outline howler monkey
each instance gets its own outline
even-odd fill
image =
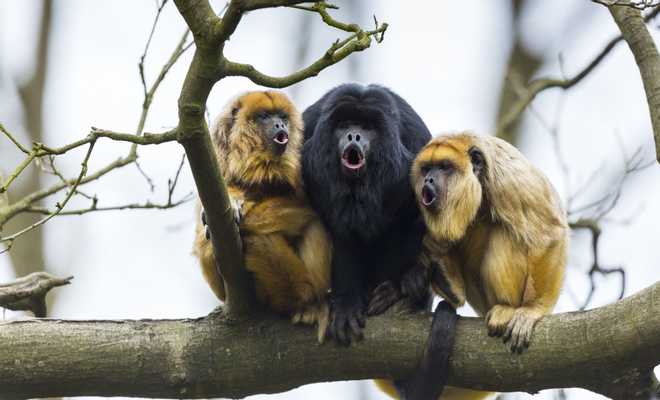
[[[277,312],[292,316],[295,322],[318,323],[320,341],[325,333],[328,316],[326,297],[330,284],[331,243],[316,213],[307,205],[302,188],[300,154],[303,138],[301,115],[283,93],[275,91],[255,91],[243,94],[232,101],[218,118],[212,130],[213,141],[217,148],[217,157],[232,200],[241,204],[239,225],[243,246],[246,268],[253,273],[258,299]],[[205,232],[205,226],[199,224],[194,251],[199,256],[205,278],[219,299],[225,300],[224,282],[216,267],[212,246]],[[218,263],[223,264],[220,254]]]
[[[512,351],[520,353],[529,346],[535,324],[552,310],[559,296],[565,267],[569,232],[565,214],[558,196],[548,179],[515,148],[499,138],[462,133],[438,136],[421,150],[414,163],[411,174],[412,184],[428,230],[421,261],[429,269],[425,272],[434,290],[454,306],[461,306],[466,299],[478,314],[485,317],[489,335],[502,337]],[[490,393],[450,387],[441,399],[483,399]],[[419,386],[433,390],[438,387],[425,378]],[[434,376],[432,367],[424,370],[424,377]],[[431,336],[431,342],[445,338]],[[438,368],[436,374],[444,373],[444,369]]]
[[[351,336],[361,337],[365,322],[366,308],[370,291],[381,282],[387,279],[399,284],[403,274],[415,265],[425,230],[409,181],[409,171],[416,153],[430,140],[431,136],[424,122],[404,99],[385,87],[373,85],[344,84],[331,90],[304,112],[305,142],[302,153],[305,190],[313,207],[319,214],[333,241],[331,312],[329,335],[345,345],[351,342]]]

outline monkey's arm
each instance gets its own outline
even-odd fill
[[[193,250],[193,253],[199,258],[204,278],[218,299],[224,302],[226,295],[224,285],[224,281],[216,266],[213,247],[207,236],[205,223],[200,219],[197,224],[196,233]]]
[[[366,297],[367,284],[366,279],[366,269],[357,256],[359,250],[348,240],[335,237],[333,245],[334,249],[332,260],[332,279],[331,306],[330,323],[328,329],[328,334],[342,344],[349,345],[351,341],[351,333],[359,339],[363,335],[362,331],[365,325]]]

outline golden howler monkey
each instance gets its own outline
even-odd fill
[[[501,336],[513,352],[521,352],[529,345],[535,324],[542,317],[552,311],[560,292],[566,260],[569,233],[566,217],[557,194],[547,178],[538,170],[513,146],[495,137],[462,133],[437,137],[424,147],[417,156],[411,171],[412,184],[428,230],[419,262],[427,268],[424,274],[416,279],[430,280],[433,290],[457,308],[467,300],[480,316],[485,316],[490,336]],[[448,387],[441,399],[482,399],[490,393]],[[389,297],[390,303],[402,296],[391,286],[383,285],[375,291],[382,304]],[[389,394],[396,395],[392,383],[379,380],[378,385]],[[424,372],[428,379],[420,381],[421,386],[432,386],[433,370]]]
[[[303,137],[301,115],[283,93],[275,91],[255,91],[243,94],[232,101],[218,118],[211,132],[217,151],[218,159],[231,199],[240,205],[240,228],[246,268],[254,274],[257,298],[276,312],[292,316],[295,322],[319,323],[319,340],[322,340],[327,324],[328,313],[326,294],[330,286],[331,243],[317,215],[307,204],[302,189],[300,154]],[[204,276],[218,298],[225,301],[224,281],[217,271],[212,246],[205,233],[205,227],[201,223],[197,230],[194,252],[200,259]],[[222,256],[218,256],[221,270]]]
[[[516,148],[496,137],[462,133],[442,136],[430,142],[416,158],[412,171],[413,184],[430,236],[428,251],[433,256],[439,257],[440,262],[432,264],[441,270],[431,271],[433,289],[456,306],[460,306],[466,299],[479,315],[485,316],[490,335],[503,337],[513,351],[520,352],[529,346],[534,326],[539,319],[552,311],[560,293],[566,261],[569,229],[559,197],[547,178],[526,159]]]

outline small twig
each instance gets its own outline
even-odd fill
[[[615,273],[620,275],[621,279],[621,286],[617,301],[623,298],[625,292],[626,282],[626,273],[623,267],[604,267],[600,265],[599,258],[599,242],[602,231],[599,225],[598,221],[589,219],[581,219],[575,222],[569,224],[572,229],[587,229],[591,234],[591,242],[593,258],[593,263],[588,273],[590,284],[590,289],[584,303],[581,305],[580,310],[584,310],[590,304],[596,289],[595,278],[595,274],[607,275]]]
[[[141,165],[137,159],[134,163],[137,169],[146,181],[148,184],[150,188],[150,192],[152,192],[153,193],[155,189],[155,185],[153,181],[146,173],[142,168]]]
[[[146,80],[144,72],[144,62],[150,46],[155,30],[158,21],[162,11],[164,7],[168,0],[162,0],[162,2],[157,6],[156,15],[153,22],[145,47],[144,51],[142,55],[138,64],[139,71],[145,99],[147,96],[147,87]]]
[[[324,69],[342,60],[354,52],[358,52],[370,47],[372,37],[380,44],[388,27],[388,23],[382,23],[373,30],[365,31],[357,24],[348,24],[335,20],[326,10],[338,7],[324,2],[318,2],[311,6],[303,6],[295,5],[290,7],[306,11],[318,13],[327,25],[343,31],[353,33],[346,38],[333,42],[323,55],[309,66],[287,76],[281,77],[269,76],[259,71],[252,65],[232,62],[227,59],[224,70],[226,76],[244,76],[259,85],[275,88],[287,87],[310,77],[316,76]]]
[[[96,141],[92,141],[89,145],[88,150],[81,164],[81,170],[78,177],[70,188],[65,197],[61,202],[56,203],[54,211],[42,219],[19,231],[8,236],[0,236],[0,242],[9,243],[10,247],[14,240],[26,233],[42,225],[62,211],[63,209],[74,194],[78,186],[79,186],[86,174],[88,169],[88,162],[93,150]]]
[[[180,199],[175,201],[168,200],[168,202],[164,204],[152,203],[151,201],[147,201],[144,203],[134,203],[114,206],[98,207],[98,201],[93,201],[91,207],[72,210],[63,211],[57,214],[59,216],[68,216],[81,215],[93,212],[115,211],[124,210],[153,209],[163,210],[173,208],[190,201],[194,198],[194,194],[190,191],[187,195]],[[53,212],[47,208],[34,206],[25,210],[25,212],[41,214],[49,214]]]
[[[612,6],[622,6],[634,8],[638,10],[643,10],[648,8],[657,7],[660,3],[660,2],[651,0],[591,0],[592,2],[609,7]]]
[[[172,179],[168,179],[168,203],[170,203],[180,175],[180,173],[185,163],[185,159],[186,157],[185,153],[183,153],[178,167],[175,176],[173,180]]]
[[[47,312],[45,297],[50,290],[56,287],[68,285],[73,278],[72,276],[63,279],[55,277],[45,272],[36,272],[6,284],[0,284],[0,307],[16,311],[31,311],[37,317],[41,318],[46,316]]]

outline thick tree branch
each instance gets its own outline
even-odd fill
[[[35,272],[7,284],[0,284],[0,307],[12,310],[30,311],[37,317],[45,317],[47,313],[45,298],[46,294],[53,288],[69,284],[73,277],[64,278],[64,279],[54,277],[46,272]]]
[[[243,397],[251,394],[279,392],[308,383],[381,377],[402,378],[412,372],[422,354],[429,326],[430,315],[391,315],[369,319],[365,340],[346,348],[330,343],[318,345],[312,329],[294,326],[285,320],[262,314],[251,319],[234,320],[219,312],[197,320],[87,321],[35,320],[0,323],[0,362],[4,394],[21,398],[55,396],[127,396],[180,398]],[[448,384],[486,390],[535,392],[547,388],[582,387],[618,398],[647,398],[651,385],[649,371],[660,362],[660,282],[613,305],[585,312],[566,313],[547,317],[538,324],[532,346],[523,355],[512,355],[499,339],[488,337],[482,319],[460,318]]]
[[[644,20],[640,11],[632,7],[626,7],[610,6],[609,9],[614,19],[630,49],[633,54],[639,69],[643,83],[650,112],[656,148],[656,158],[660,163],[660,56],[654,41],[645,25]],[[657,13],[660,7],[653,11]]]

